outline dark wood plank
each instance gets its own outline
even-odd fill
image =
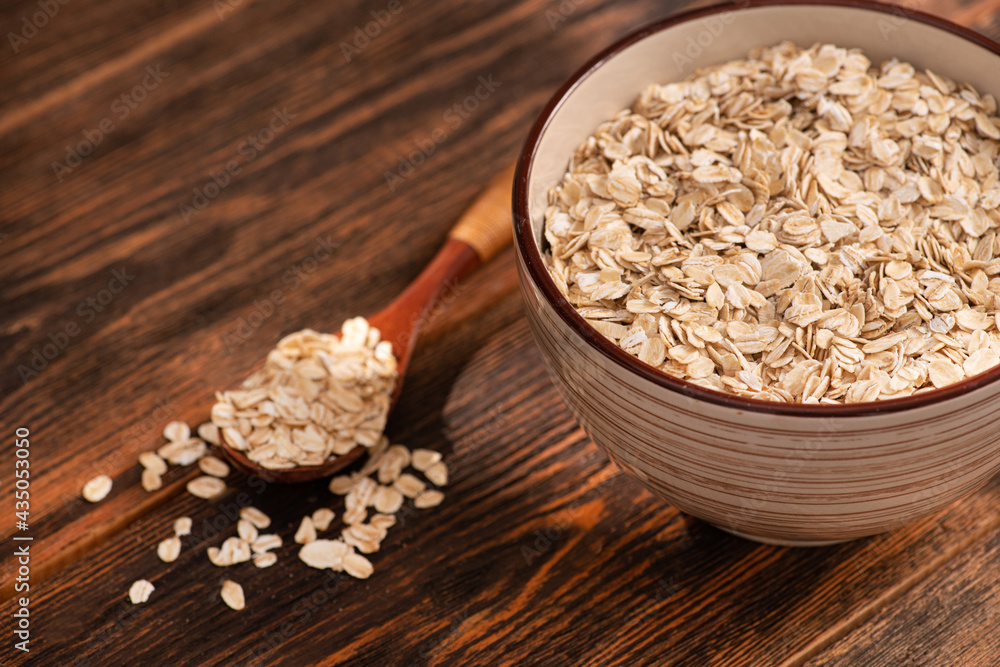
[[[230,664],[259,651],[264,664],[657,664],[774,665],[805,647],[836,623],[863,613],[894,585],[926,575],[925,565],[998,527],[996,484],[934,518],[885,537],[824,549],[797,550],[755,545],[679,515],[615,469],[580,432],[549,385],[514,298],[431,339],[413,362],[416,373],[389,427],[395,438],[410,445],[442,448],[454,470],[446,504],[431,513],[409,513],[374,559],[377,574],[365,583],[308,569],[296,560],[294,544],[282,548],[280,565],[265,571],[246,565],[224,571],[209,565],[203,547],[221,542],[221,535],[186,551],[175,565],[159,564],[154,549],[177,515],[195,516],[198,536],[244,492],[271,514],[287,541],[302,514],[332,500],[322,483],[259,490],[247,483],[215,506],[183,496],[143,517],[118,536],[43,582],[32,612],[38,617],[38,655],[61,662],[89,657],[79,665],[161,658],[201,664]],[[226,575],[240,581],[248,591],[249,607],[238,615],[217,600],[217,586]],[[143,576],[159,587],[148,605],[134,610],[124,597],[129,584]],[[191,617],[212,631],[162,632],[156,628],[184,628]],[[298,622],[312,594],[322,600],[306,622]],[[273,649],[266,642],[275,632],[286,637]],[[136,621],[118,620],[118,613],[137,614]]]
[[[1000,539],[994,531],[985,539],[885,608],[867,622],[806,663],[810,667],[828,667],[848,665],[924,666],[937,665],[995,665],[1000,654],[1000,596],[995,581],[996,564],[1000,555]]]
[[[432,254],[449,224],[487,178],[512,157],[532,116],[553,86],[573,69],[595,33],[608,41],[629,27],[625,8],[586,32],[564,31],[539,54],[533,45],[552,34],[541,5],[504,9],[497,3],[459,11],[443,5],[404,13],[360,56],[347,63],[330,28],[345,40],[380,7],[370,5],[248,3],[206,32],[186,30],[188,18],[171,12],[146,14],[145,32],[135,41],[102,37],[100,59],[69,59],[61,48],[90,48],[65,39],[56,20],[32,42],[37,57],[71,69],[50,80],[28,76],[40,86],[36,95],[17,84],[19,72],[39,70],[40,63],[24,59],[5,73],[21,103],[3,109],[0,167],[4,176],[0,294],[5,310],[0,381],[5,431],[26,423],[33,434],[35,577],[54,571],[156,505],[135,488],[134,458],[168,418],[202,419],[213,389],[234,382],[281,333],[305,326],[332,328],[347,315],[372,311],[401,289]],[[277,106],[295,115],[288,128],[249,162],[209,208],[185,222],[178,210],[239,152],[245,137],[266,126]],[[427,164],[395,190],[387,189],[383,174],[442,125],[451,131]],[[442,114],[474,90],[480,76],[494,75],[503,85],[484,108],[453,129]],[[60,181],[51,164],[110,117],[116,127]],[[77,498],[82,482],[99,472],[113,475],[119,488],[107,504],[83,508]],[[142,82],[150,65],[168,73],[124,119],[117,116],[116,100]],[[295,302],[278,308],[247,341],[237,328],[276,289]],[[335,245],[337,261],[290,284],[286,280],[318,246]],[[87,303],[103,297],[115,271],[136,277],[105,307]],[[156,62],[143,62],[146,33],[172,36]],[[86,78],[101,60],[114,65],[98,79]],[[13,451],[2,450],[0,465],[13,466]],[[81,34],[89,34],[105,23],[79,25]],[[531,58],[500,58],[519,49]],[[413,44],[435,44],[433,49],[414,50]]]
[[[349,315],[376,311],[406,284],[432,255],[452,221],[487,179],[514,156],[528,123],[553,85],[570,71],[589,48],[584,33],[565,29],[548,49],[548,68],[536,67],[535,43],[551,34],[541,6],[409,9],[361,54],[348,64],[330,30],[347,37],[376,7],[260,3],[226,18],[213,33],[177,43],[163,64],[170,77],[59,184],[49,165],[83,129],[97,128],[120,92],[142,79],[144,67],[136,67],[15,133],[5,135],[3,209],[0,296],[5,306],[0,384],[5,425],[29,424],[39,443],[34,458],[40,563],[65,557],[68,543],[99,538],[98,527],[145,501],[126,492],[116,504],[70,517],[60,513],[88,477],[103,471],[124,482],[136,454],[150,445],[148,439],[125,436],[152,416],[157,403],[168,404],[172,418],[202,419],[213,389],[235,382],[282,333],[306,326],[330,330]],[[185,221],[178,210],[238,153],[246,136],[266,127],[276,106],[296,116],[231,182],[209,207]],[[451,131],[423,166],[392,191],[383,175],[442,126]],[[442,114],[476,89],[478,76],[491,76],[502,84],[478,112],[451,129]],[[238,335],[239,325],[276,289],[288,299],[247,339]],[[116,270],[136,277],[99,313],[86,299],[99,298]],[[629,27],[625,9],[592,20],[592,29],[608,40]],[[313,273],[301,273],[302,262],[325,243],[336,252]],[[12,466],[12,450],[2,451],[0,465]],[[416,42],[436,45],[406,56]],[[63,351],[49,346],[51,337],[68,343]],[[531,58],[503,57],[519,50]],[[55,352],[51,361],[34,353]],[[45,367],[36,376],[31,361]]]
[[[234,493],[214,506],[181,493],[185,472],[171,473],[168,489],[150,496],[139,488],[135,455],[153,446],[166,420],[204,420],[214,389],[234,383],[283,333],[307,326],[330,330],[348,315],[375,312],[415,276],[480,187],[516,154],[529,123],[554,87],[594,51],[632,28],[686,4],[544,2],[409,3],[348,63],[340,45],[386,3],[251,2],[220,18],[211,3],[173,2],[132,7],[109,1],[71,0],[0,74],[0,406],[2,432],[27,424],[32,430],[32,656],[36,664],[234,664],[259,656],[262,664],[800,664],[836,641],[829,657],[883,655],[864,645],[909,627],[910,591],[936,590],[944,605],[983,579],[980,557],[998,527],[996,483],[940,514],[891,535],[823,550],[791,550],[755,545],[683,517],[616,471],[580,431],[548,381],[521,316],[510,250],[486,266],[443,308],[423,338],[389,432],[407,445],[443,448],[453,465],[453,483],[439,511],[407,514],[376,558],[377,574],[364,583],[307,569],[286,545],[276,568],[217,570],[189,540],[180,561],[167,566],[154,553],[174,517],[190,513],[204,532],[244,493],[272,514],[286,539],[303,513],[331,499],[321,484],[282,488],[234,479]],[[932,0],[918,5],[996,36],[998,0],[952,3]],[[208,207],[185,218],[179,209],[234,159],[241,168]],[[68,174],[51,167],[107,117],[115,126]],[[288,109],[288,123],[249,161],[240,150],[246,137],[269,125],[275,110]],[[436,129],[447,134],[409,175],[389,188],[384,176],[431,139]],[[113,475],[116,489],[104,503],[89,506],[78,497],[81,484],[98,472]],[[987,656],[917,624],[928,645],[983,666]],[[501,84],[459,123],[445,113],[475,90],[482,75]],[[238,615],[220,604],[217,585],[231,575],[247,588],[248,608]],[[169,73],[122,117],[116,101],[142,83],[149,66]],[[79,328],[36,375],[18,372],[71,324]],[[132,608],[125,597],[130,582],[144,575],[159,587],[148,605]],[[286,298],[255,327],[242,330],[277,289]],[[114,271],[136,276],[97,311]],[[33,3],[0,6],[3,26],[18,21]],[[11,598],[15,562],[4,559],[2,596]],[[0,470],[13,470],[14,450],[0,447]],[[12,485],[2,484],[0,506],[13,507]],[[849,634],[874,617],[873,635]],[[0,661],[23,659],[5,642]],[[311,272],[310,254],[332,248]],[[4,522],[0,534],[9,545],[15,528]],[[989,629],[964,616],[961,627]]]
[[[50,110],[74,101],[85,88],[101,84],[111,74],[135,59],[154,58],[177,41],[201,31],[210,31],[219,23],[219,17],[211,4],[192,0],[158,0],[139,4],[101,2],[97,0],[36,0],[0,4],[0,25],[4,27],[2,50],[4,88],[0,96],[0,126],[5,132],[14,126],[8,118],[15,116],[28,123],[37,122],[39,115],[27,113],[27,107]],[[164,34],[164,26],[169,26],[169,34]]]

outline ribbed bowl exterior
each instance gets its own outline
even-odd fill
[[[997,423],[1000,387],[995,383],[956,398],[918,409],[850,417],[804,417],[754,412],[706,402],[656,384],[608,360],[563,320],[526,275],[523,258],[519,257],[519,278],[530,326],[557,389],[590,438],[618,464],[656,494],[683,511],[733,533],[761,542],[806,546],[848,540],[893,529],[942,508],[986,483],[1000,468],[1000,427]]]

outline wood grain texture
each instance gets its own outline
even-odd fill
[[[31,429],[32,652],[27,660],[6,639],[0,646],[0,662],[19,664],[613,664],[800,664],[810,655],[834,665],[880,639],[862,632],[869,617],[905,634],[918,611],[906,593],[930,585],[947,605],[960,606],[952,591],[989,582],[978,556],[996,533],[996,484],[932,518],[892,535],[827,549],[800,551],[754,545],[684,518],[617,471],[580,431],[549,384],[523,319],[510,249],[483,267],[443,305],[423,334],[388,433],[409,445],[443,449],[454,471],[446,502],[439,510],[408,514],[375,558],[376,574],[364,583],[309,570],[286,545],[275,568],[219,570],[203,554],[207,541],[187,539],[180,561],[164,566],[154,555],[173,518],[188,513],[205,535],[243,493],[273,515],[286,543],[302,514],[332,500],[322,483],[263,490],[234,475],[232,494],[213,506],[182,493],[188,471],[172,471],[162,492],[148,495],[140,489],[136,455],[154,447],[167,420],[205,420],[214,390],[235,383],[282,334],[307,326],[332,331],[345,317],[379,311],[417,275],[478,191],[516,155],[530,122],[554,88],[590,54],[638,25],[680,9],[684,3],[522,1],[408,3],[347,61],[342,46],[387,3],[245,0],[221,14],[208,0],[124,4],[107,0],[69,0],[17,53],[6,51],[0,75],[0,268],[0,508],[13,508],[14,429]],[[997,37],[998,1],[922,5]],[[108,500],[91,506],[78,497],[83,483],[100,472],[116,480]],[[222,605],[217,592],[225,575],[243,583],[249,606],[239,614]],[[9,610],[15,564],[8,555],[15,528],[9,515],[0,528],[5,545],[1,594]],[[5,35],[38,8],[33,1],[0,6]],[[148,604],[132,608],[125,591],[140,576],[158,586]],[[924,646],[950,656],[947,636],[916,626]],[[469,110],[482,78],[500,83]],[[991,626],[973,614],[960,627],[973,634]],[[981,650],[963,664],[992,664]],[[73,166],[67,151],[88,152]]]
[[[995,487],[939,516],[893,535],[825,550],[794,550],[755,545],[696,522],[688,522],[619,473],[574,426],[546,382],[537,355],[515,308],[484,318],[499,333],[457,346],[448,338],[437,338],[413,359],[415,374],[390,428],[411,446],[444,447],[454,471],[446,505],[427,513],[410,512],[375,559],[378,577],[363,583],[307,569],[296,560],[294,545],[281,548],[279,566],[260,571],[247,564],[224,571],[209,565],[203,549],[233,532],[226,517],[239,500],[237,491],[213,506],[184,496],[134,523],[123,535],[52,577],[37,606],[43,655],[67,656],[75,649],[97,664],[125,662],[135,650],[139,661],[162,655],[192,664],[230,664],[259,649],[266,664],[492,664],[636,664],[768,664],[803,646],[826,628],[863,611],[893,585],[957,544],[997,527],[988,509],[998,501]],[[287,543],[301,515],[333,499],[322,484],[269,488],[260,494],[252,483],[237,487],[270,514]],[[173,624],[194,616],[224,638],[215,643],[178,645],[176,636],[143,632],[150,621],[117,620],[123,609],[150,619],[167,615]],[[182,559],[169,566],[157,562],[152,545],[169,534],[171,521],[184,513],[195,517],[194,543],[186,538]],[[248,592],[249,607],[238,615],[215,603],[223,576],[238,580]],[[147,575],[158,588],[150,602],[136,611],[122,601],[130,581]],[[457,360],[454,377],[433,377],[449,355]],[[219,517],[227,532],[200,542]],[[72,585],[94,591],[92,596],[62,596]],[[321,609],[300,624],[314,593]],[[265,642],[273,632],[287,635],[274,650]],[[98,618],[97,626],[79,622],[85,609]]]
[[[901,665],[910,666],[995,664],[1000,651],[1000,636],[997,631],[1000,626],[1000,599],[994,577],[998,560],[1000,543],[996,534],[992,534],[878,613],[870,620],[806,663],[810,667],[829,667],[843,665]]]

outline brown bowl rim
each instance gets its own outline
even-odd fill
[[[565,81],[548,101],[531,128],[518,159],[512,196],[515,245],[524,263],[527,274],[564,322],[609,361],[667,390],[725,407],[767,414],[820,417],[853,417],[912,410],[956,397],[1000,380],[1000,366],[947,387],[927,390],[908,397],[853,404],[816,404],[784,403],[747,398],[702,387],[669,375],[642,362],[625,352],[598,333],[562,295],[549,275],[532,233],[528,199],[528,178],[538,147],[538,142],[550,123],[553,114],[587,77],[611,58],[642,39],[676,25],[707,16],[744,9],[774,6],[834,6],[865,9],[893,16],[901,16],[959,36],[1000,56],[1000,45],[986,37],[948,20],[921,11],[864,0],[740,0],[692,10],[645,25],[623,37],[591,58]]]

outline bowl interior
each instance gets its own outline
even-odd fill
[[[607,364],[625,368],[664,388],[713,403],[761,413],[806,416],[857,416],[938,407],[1000,380],[1000,366],[943,388],[927,390],[913,396],[866,403],[821,406],[750,399],[702,388],[648,367],[601,336],[563,299],[546,271],[542,257],[544,215],[548,190],[562,178],[573,151],[603,122],[631,104],[646,84],[680,81],[699,68],[743,57],[754,47],[791,40],[806,48],[817,42],[862,49],[875,66],[895,57],[922,69],[928,69],[996,96],[1000,88],[1000,45],[969,30],[924,13],[862,0],[828,0],[828,4],[810,4],[809,0],[745,0],[737,4],[698,10],[645,27],[603,51],[572,77],[550,101],[524,146],[515,187],[515,240],[527,279],[535,285],[568,327],[602,353]]]
[[[593,66],[559,102],[540,136],[528,176],[528,200],[531,225],[536,247],[540,247],[548,189],[558,182],[567,167],[570,155],[600,124],[631,104],[645,85],[683,80],[698,68],[744,57],[753,47],[791,39],[804,48],[818,42],[861,48],[875,65],[894,57],[975,86],[982,93],[997,93],[1000,88],[1000,57],[985,46],[947,29],[919,21],[916,13],[899,7],[882,11],[862,6],[806,4],[771,4],[714,10],[680,22],[655,25],[636,34],[630,43]]]

